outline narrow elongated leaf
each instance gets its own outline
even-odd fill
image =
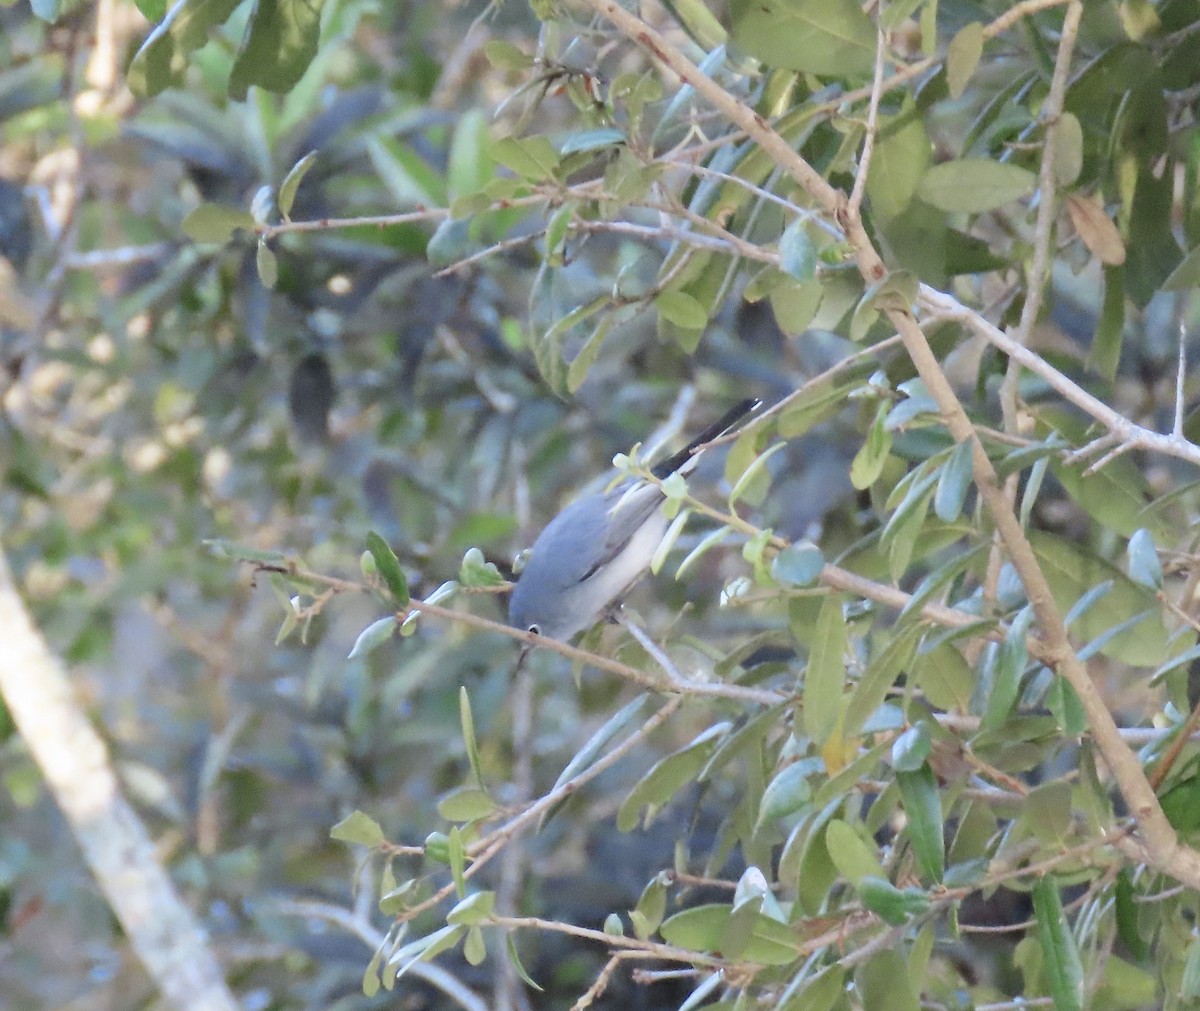
[[[944,522],[953,522],[960,515],[973,474],[972,467],[973,445],[972,440],[968,439],[957,444],[942,470],[934,497],[934,512]]]
[[[723,722],[712,726],[687,745],[656,763],[632,789],[618,811],[617,826],[620,831],[628,831],[633,828],[642,809],[649,806],[648,820],[684,785],[696,776],[719,744],[721,738],[729,732],[731,724]]]
[[[935,883],[941,882],[945,871],[945,857],[942,806],[935,775],[926,763],[915,771],[897,771],[897,779],[903,800],[907,821],[906,830],[924,878]]]
[[[474,718],[468,692],[465,686],[460,686],[459,703],[461,728],[468,759],[471,768],[476,782],[481,789],[485,786],[477,743]]]
[[[359,634],[346,659],[355,659],[366,655],[391,639],[396,631],[396,616],[390,615],[384,618],[380,618],[368,626]]]
[[[406,607],[410,599],[406,578],[395,554],[387,543],[378,533],[371,531],[366,536],[366,546],[374,560],[378,572],[392,596],[394,605],[398,608]]]
[[[981,725],[982,729],[993,729],[1001,724],[1008,716],[1019,694],[1021,681],[1028,659],[1026,639],[1034,615],[1032,605],[1027,605],[1012,622],[997,652],[993,675],[994,679]]]
[[[818,745],[824,743],[836,726],[841,709],[845,676],[845,653],[847,642],[847,632],[840,595],[830,595],[823,603],[817,619],[813,640],[809,645],[809,658],[804,681],[803,720],[805,732]]]
[[[946,65],[947,88],[952,99],[958,99],[963,93],[980,60],[983,48],[983,25],[978,22],[971,22],[958,31],[947,48]]]
[[[1077,945],[1065,917],[1058,886],[1053,876],[1047,875],[1038,880],[1032,894],[1038,936],[1050,992],[1056,1011],[1084,1011],[1084,975]]]
[[[600,757],[608,743],[630,726],[637,718],[644,707],[647,697],[647,693],[641,693],[626,704],[597,729],[580,750],[575,754],[556,780],[552,792],[588,768]]]
[[[304,177],[314,164],[318,156],[318,152],[314,150],[309,152],[293,165],[280,184],[278,193],[277,202],[280,212],[284,218],[288,219],[292,209],[297,191]]]

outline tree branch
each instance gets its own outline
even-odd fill
[[[170,1006],[191,1011],[235,1011],[238,1005],[227,987],[203,927],[177,893],[142,822],[123,795],[103,741],[76,704],[67,674],[32,622],[15,588],[6,559],[0,555],[0,692],[23,739],[69,825],[98,884],[127,937],[132,950]]]

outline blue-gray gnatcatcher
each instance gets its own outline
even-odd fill
[[[533,544],[509,602],[510,625],[564,642],[595,623],[645,572],[671,521],[660,507],[665,498],[657,484],[631,478],[608,491],[585,496],[563,509],[544,529]],[[756,399],[742,401],[676,454],[653,467],[651,472],[661,480],[675,473],[686,474],[694,468],[705,445],[727,432],[762,403]]]

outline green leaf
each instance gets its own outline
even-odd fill
[[[998,647],[990,646],[984,648],[994,649],[996,654],[991,688],[987,698],[987,705],[981,724],[981,729],[993,730],[1008,718],[1020,692],[1020,682],[1028,662],[1026,639],[1034,616],[1033,605],[1026,605],[1013,620],[1006,632],[1004,641]]]
[[[903,801],[907,823],[906,828],[919,867],[926,881],[941,882],[945,872],[945,854],[942,804],[936,778],[928,764],[923,764],[915,771],[897,771],[897,780]]]
[[[439,207],[448,203],[443,178],[430,165],[409,146],[392,137],[372,136],[367,139],[366,148],[372,164],[380,179],[400,207]]]
[[[623,145],[626,141],[626,136],[621,130],[609,127],[590,130],[569,135],[562,144],[559,151],[560,156],[564,158],[572,154],[600,150],[618,145]]]
[[[505,71],[520,71],[527,70],[533,63],[533,58],[513,43],[500,39],[491,39],[484,45],[484,55],[491,65],[498,70]]]
[[[446,835],[447,843],[447,862],[450,868],[456,892],[461,898],[466,896],[466,888],[464,875],[466,860],[465,847],[462,834],[459,827],[455,824]]]
[[[914,980],[911,967],[902,953],[894,949],[887,949],[876,953],[855,972],[856,989],[864,1009],[895,1011],[920,1011],[922,1005],[918,996],[922,981]]]
[[[562,354],[562,344],[569,332],[598,313],[610,308],[611,300],[609,294],[603,294],[589,302],[578,306],[556,321],[543,333],[533,335],[532,346],[535,362],[540,373],[552,389],[561,396],[566,392],[567,369]]]
[[[380,824],[360,810],[356,810],[330,829],[330,837],[335,840],[372,847],[380,846],[386,840]]]
[[[961,97],[981,58],[983,47],[983,25],[979,22],[971,22],[958,31],[948,46],[945,63],[948,93],[952,99],[956,100]]]
[[[856,0],[734,0],[730,6],[733,40],[741,50],[772,67],[840,78],[865,77],[872,72],[875,54],[875,28]]]
[[[647,693],[641,693],[630,701],[604,723],[572,758],[556,780],[551,792],[553,792],[588,768],[600,757],[608,743],[634,723],[640,714],[648,697]]]
[[[1156,547],[1152,536],[1149,531],[1143,528],[1136,531],[1130,539],[1128,547],[1129,575],[1133,581],[1156,591],[1162,589],[1163,581],[1163,574]]]
[[[383,644],[391,640],[396,631],[396,620],[394,614],[379,619],[367,626],[358,636],[346,659],[355,659],[367,655]]]
[[[1194,939],[1188,944],[1187,955],[1179,986],[1179,995],[1186,1000],[1191,1001],[1200,996],[1200,939]]]
[[[956,445],[941,472],[934,498],[934,513],[944,522],[951,523],[959,517],[973,476],[972,464],[973,450],[973,440],[967,439]]]
[[[929,903],[928,896],[916,889],[900,890],[883,876],[865,876],[855,882],[855,888],[866,907],[880,916],[886,922],[894,926],[904,923],[909,916],[921,913],[928,909]],[[896,1006],[889,1002],[888,1008]]]
[[[495,906],[496,894],[491,891],[484,891],[474,893],[461,900],[451,909],[446,918],[448,924],[471,926],[476,926],[487,921],[491,916]]]
[[[1185,291],[1200,287],[1200,246],[1189,251],[1174,269],[1163,283],[1162,287],[1163,291]]]
[[[635,930],[635,935],[640,939],[645,940],[658,930],[665,914],[668,887],[671,879],[665,872],[660,872],[651,879],[644,889],[634,910],[630,910],[630,918]]]
[[[389,964],[399,965],[393,981],[403,977],[412,966],[421,961],[430,961],[442,952],[455,946],[468,929],[463,926],[449,924],[426,936],[413,941],[396,951],[389,960]]]
[[[478,588],[499,587],[504,585],[506,581],[495,564],[486,560],[481,550],[476,547],[471,547],[464,553],[459,572],[459,582],[464,586]]]
[[[657,762],[632,789],[620,807],[617,816],[618,831],[626,832],[634,827],[643,808],[648,808],[646,819],[647,825],[658,810],[683,786],[694,779],[719,744],[721,738],[731,730],[731,724],[723,722],[710,727],[687,745]]]
[[[726,904],[708,904],[687,909],[665,920],[660,927],[660,934],[667,943],[693,951],[720,951],[724,933],[733,913],[733,906]],[[754,916],[749,937],[739,956],[739,960],[764,965],[783,965],[791,963],[797,958],[803,942],[790,926],[759,913]]]
[[[239,229],[253,231],[257,224],[248,212],[210,203],[204,203],[194,209],[186,216],[181,224],[181,230],[194,241],[207,243],[224,244],[232,238],[234,232]]]
[[[708,323],[708,313],[698,300],[681,290],[662,291],[654,300],[657,309],[661,317],[685,329],[696,330],[703,329]]]
[[[1057,184],[1061,187],[1072,186],[1079,178],[1083,165],[1083,149],[1084,145],[1082,127],[1078,118],[1072,112],[1063,112],[1060,117],[1055,139],[1054,158],[1054,173]]]
[[[824,285],[820,280],[812,279],[801,282],[785,280],[770,289],[769,299],[774,317],[783,333],[790,337],[799,336],[807,330],[815,317],[824,296]]]
[[[511,963],[524,983],[539,992],[544,992],[544,988],[537,984],[529,975],[520,959],[515,943],[516,931],[507,931],[506,936],[506,950]]]
[[[920,625],[912,624],[901,628],[898,622],[892,636],[878,653],[872,656],[852,694],[846,709],[843,724],[843,733],[848,737],[856,735],[864,723],[879,707],[902,672],[909,667],[914,657],[919,640],[923,633]]]
[[[485,788],[477,742],[474,719],[469,696],[465,686],[460,686],[459,700],[460,718],[461,729],[469,763],[477,784],[481,788]]]
[[[870,487],[879,477],[891,451],[892,445],[892,435],[885,425],[889,405],[886,400],[880,403],[873,423],[865,440],[853,459],[850,469],[851,486],[860,491]]]
[[[491,158],[508,168],[521,177],[538,183],[553,179],[560,162],[558,153],[545,136],[538,135],[524,138],[507,137],[492,142],[489,152]]]
[[[810,587],[816,584],[820,577],[825,563],[821,550],[814,544],[808,541],[790,544],[778,553],[772,561],[771,570],[772,578],[784,586]]]
[[[1029,196],[1035,189],[1036,177],[1031,171],[1013,165],[980,158],[968,158],[939,163],[930,168],[922,178],[917,191],[922,200],[944,211],[958,213],[978,213],[996,209],[1016,200]]]
[[[825,832],[826,848],[837,870],[852,884],[856,885],[866,877],[886,879],[886,874],[875,852],[850,825],[840,819],[830,820]]]
[[[891,761],[894,769],[898,772],[915,772],[924,767],[930,753],[932,744],[930,728],[928,722],[922,721],[904,732],[893,742],[891,752]]]
[[[1163,179],[1156,178],[1150,166],[1140,167],[1129,217],[1127,249],[1124,274],[1127,294],[1139,309],[1144,309],[1153,297],[1173,276],[1184,256],[1175,238],[1172,224],[1174,181],[1172,173],[1163,173]]]
[[[285,219],[290,220],[289,216],[299,187],[304,177],[315,163],[319,153],[315,150],[309,152],[293,165],[280,184],[277,201],[280,212]]]
[[[266,289],[274,289],[278,276],[278,269],[277,258],[266,242],[261,239],[257,244],[256,257],[256,268],[260,281]]]
[[[448,197],[453,200],[479,193],[493,176],[494,164],[488,152],[490,138],[486,116],[480,109],[471,109],[464,113],[456,126],[451,143],[447,166],[446,179]]]
[[[707,52],[725,44],[727,38],[725,30],[721,23],[701,0],[669,0],[665,5],[689,35],[701,48]]]
[[[812,769],[803,763],[793,763],[776,774],[764,790],[756,823],[760,826],[779,818],[785,817],[797,811],[811,799],[812,792],[807,777],[812,774]]]
[[[814,278],[816,263],[816,250],[806,228],[807,223],[804,218],[797,218],[783,232],[779,241],[780,269],[786,274],[801,282]]]
[[[845,668],[845,654],[848,636],[840,595],[834,594],[825,598],[818,616],[812,642],[808,644],[809,658],[804,678],[803,711],[803,723],[805,732],[818,746],[826,741],[835,729],[841,710],[846,673]]]
[[[210,30],[223,25],[242,0],[183,0],[172,7],[166,17],[147,37],[133,58],[126,75],[126,82],[134,93],[143,97],[151,97],[172,86],[183,84],[187,55],[207,42]]]
[[[1102,525],[1125,537],[1131,537],[1138,528],[1146,524],[1145,508],[1151,499],[1151,489],[1132,458],[1124,456],[1112,460],[1096,473],[1084,475],[1085,463],[1068,466],[1057,456],[1051,459],[1051,471],[1075,503]],[[1047,428],[1039,430],[1059,432],[1071,445],[1084,445],[1094,433],[1076,417],[1061,409],[1044,408],[1036,411],[1037,419]],[[1158,525],[1149,524],[1155,537],[1172,536],[1172,529],[1160,521]]]
[[[276,93],[286,93],[296,85],[316,55],[319,41],[321,9],[325,0],[256,0],[251,14],[246,36],[232,66],[229,83],[229,94],[236,100],[245,100],[248,86],[255,85]]]
[[[465,823],[488,817],[496,811],[497,805],[485,789],[478,787],[463,787],[453,791],[441,799],[437,806],[438,815],[450,822]]]
[[[1114,905],[1118,934],[1135,959],[1142,962],[1149,954],[1149,946],[1142,936],[1139,926],[1139,911],[1132,879],[1131,868],[1123,867],[1118,873],[1114,891]]]
[[[398,609],[407,607],[410,598],[406,579],[395,554],[387,543],[378,533],[371,531],[366,536],[366,547],[373,557],[377,570],[389,591],[393,603]]]
[[[1038,880],[1032,894],[1038,936],[1043,958],[1043,965],[1056,1011],[1084,1011],[1084,975],[1077,945],[1065,918],[1058,887],[1053,876],[1047,875]]]
[[[1164,626],[1161,611],[1154,593],[1136,584],[1111,564],[1070,542],[1039,531],[1029,531],[1030,541],[1059,607],[1066,610],[1092,588],[1111,579],[1114,588],[1077,621],[1074,631],[1084,641],[1094,640],[1130,617],[1145,613],[1145,617],[1107,642],[1100,651],[1106,656],[1134,666],[1158,667],[1174,652]]]
[[[1125,293],[1123,267],[1109,266],[1104,269],[1105,294],[1102,309],[1089,355],[1089,364],[1100,375],[1111,382],[1115,378],[1120,359],[1124,335],[1125,311]],[[1197,260],[1197,280],[1200,284],[1200,256]]]
[[[923,120],[913,100],[907,97],[900,115],[881,118],[878,138],[870,164],[866,185],[866,191],[872,213],[883,228],[896,219],[911,205],[919,183],[928,167],[931,156],[931,146]]]
[[[915,681],[931,705],[950,712],[967,712],[976,678],[970,666],[959,651],[950,642],[944,642],[927,652],[919,652],[913,661],[912,670]]]
[[[472,966],[480,966],[486,958],[487,952],[483,932],[479,926],[471,926],[467,932],[463,952],[465,960]]]

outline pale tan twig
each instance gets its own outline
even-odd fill
[[[868,105],[868,111],[863,145],[848,205],[852,212],[856,214],[860,212],[878,128],[878,112],[883,86],[883,79],[887,52],[886,37],[882,22],[885,4],[880,0],[876,13],[876,47],[873,76]]]
[[[1059,41],[1055,65],[1048,93],[1040,114],[1044,127],[1038,186],[1038,206],[1033,243],[1033,252],[1027,279],[1026,295],[1018,325],[1012,337],[1026,347],[1042,305],[1049,269],[1054,224],[1057,214],[1056,144],[1070,68],[1082,12],[1082,0],[1072,0],[1068,4]],[[1006,432],[1017,433],[1017,400],[1021,365],[1011,358],[999,394]]]

